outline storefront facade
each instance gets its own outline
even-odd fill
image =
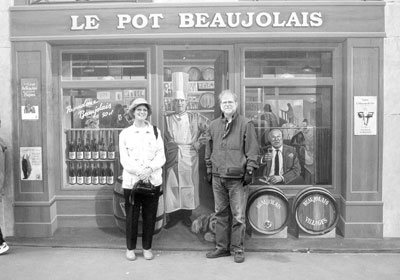
[[[254,120],[261,148],[265,145],[265,133],[271,127],[281,127],[287,144],[296,145],[299,140],[295,136],[301,132],[304,139],[301,176],[291,184],[279,186],[292,208],[297,194],[309,187],[322,188],[336,199],[338,220],[333,232],[346,238],[383,238],[382,160],[383,142],[383,67],[385,27],[385,3],[381,1],[309,2],[258,2],[240,1],[209,4],[200,3],[167,4],[159,3],[82,3],[19,5],[10,8],[12,73],[12,117],[13,123],[12,145],[14,194],[14,236],[51,236],[58,227],[116,227],[116,196],[121,169],[118,160],[118,132],[128,124],[124,117],[124,108],[136,97],[145,97],[153,106],[152,122],[165,132],[164,116],[172,111],[171,73],[184,72],[189,73],[188,110],[198,113],[211,120],[219,116],[218,93],[227,88],[238,94],[240,113]],[[195,215],[211,213],[213,208],[211,188],[204,178],[203,148],[199,150],[200,205]],[[254,189],[265,186],[260,175],[255,181]],[[264,117],[267,111],[276,119],[267,124]],[[295,223],[288,225],[288,233],[297,232]]]

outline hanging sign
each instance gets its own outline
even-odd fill
[[[354,96],[354,135],[377,135],[377,96]]]

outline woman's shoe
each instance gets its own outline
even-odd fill
[[[130,261],[134,261],[136,258],[135,252],[136,251],[132,250],[127,249],[126,252],[126,258]]]
[[[6,242],[2,242],[4,243],[0,245],[0,254],[2,254],[9,250],[9,247]]]
[[[151,249],[147,250],[143,250],[143,255],[146,260],[151,260],[155,257],[154,256]]]

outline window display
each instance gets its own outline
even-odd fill
[[[99,51],[90,54],[82,53],[62,53],[62,81],[73,82],[77,87],[63,88],[63,124],[65,139],[63,139],[65,150],[65,185],[76,188],[99,187],[105,185],[114,185],[117,176],[121,174],[122,170],[120,166],[118,152],[118,137],[121,130],[130,125],[130,118],[127,113],[127,109],[132,100],[140,97],[147,98],[147,52],[126,52],[108,53]],[[100,88],[86,87],[85,80],[100,80],[105,81]],[[107,84],[113,80],[121,80],[119,89]]]
[[[270,149],[271,145],[268,135],[270,131],[276,128],[282,131],[283,144],[294,147],[301,167],[301,173],[299,178],[289,184],[331,184],[332,152],[332,87],[328,79],[319,81],[311,80],[304,82],[304,78],[312,78],[327,77],[332,75],[332,54],[328,52],[267,51],[246,51],[245,78],[265,78],[259,82],[260,86],[245,86],[245,116],[253,120],[261,149],[261,153]],[[275,86],[268,86],[270,80],[274,80]],[[309,65],[312,70],[306,69],[304,65]]]

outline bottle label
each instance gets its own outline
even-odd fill
[[[91,184],[92,182],[92,177],[90,176],[85,176],[84,181],[85,179],[85,184]]]
[[[114,177],[112,176],[107,176],[107,184],[111,185],[114,184]]]
[[[115,159],[115,152],[113,151],[109,151],[108,154],[108,158],[111,159]]]
[[[90,151],[88,152],[84,152],[84,155],[85,159],[91,159],[91,152]]]
[[[99,152],[98,151],[94,151],[93,153],[92,151],[92,159],[97,159],[95,160],[99,159]]]
[[[105,176],[101,176],[100,179],[100,184],[106,184],[107,182],[107,177]]]
[[[84,178],[82,176],[78,176],[77,178],[77,182],[80,186],[81,185],[84,183]]]
[[[105,151],[100,151],[99,155],[100,159],[107,159],[107,152]]]
[[[76,152],[69,152],[69,159],[74,160],[76,159]]]
[[[76,153],[76,157],[78,160],[82,160],[84,157],[83,152],[81,151]]]
[[[99,177],[97,176],[93,177],[92,178],[92,183],[95,184],[99,184]]]
[[[70,176],[69,179],[69,184],[76,184],[77,182],[77,178],[74,176]]]

